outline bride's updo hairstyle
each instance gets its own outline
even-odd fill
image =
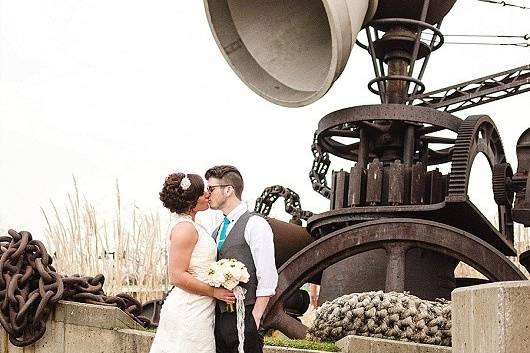
[[[195,207],[200,196],[204,194],[204,183],[202,177],[195,174],[173,173],[166,177],[162,190],[159,194],[161,200],[164,206],[174,213],[186,213]]]

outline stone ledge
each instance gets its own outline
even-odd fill
[[[134,330],[135,329],[124,329],[118,331],[119,336],[120,348],[119,346],[120,352],[143,353],[149,352],[150,347],[154,338],[154,332]]]
[[[515,281],[511,282],[499,282],[462,288],[452,291],[452,308],[453,352],[458,353],[521,353],[530,351],[530,316],[528,312],[530,305],[530,281]]]
[[[329,352],[319,351],[313,350],[309,350],[292,348],[273,346],[265,346],[263,352],[264,353],[331,353]]]
[[[155,333],[147,331],[140,331],[132,329],[124,329],[118,331],[120,338],[120,352],[143,352],[147,353],[148,352],[154,338]],[[264,353],[329,353],[320,351],[299,349],[273,346],[264,346]]]
[[[51,318],[52,320],[66,324],[92,327],[102,329],[132,329],[143,330],[142,326],[137,323],[127,314],[117,307],[111,306],[97,305],[73,302],[65,301],[59,301]]]
[[[143,353],[148,353],[154,337],[154,332],[146,331],[121,310],[115,307],[103,306],[70,302],[58,302],[55,313],[50,317],[44,337],[32,346],[21,348],[15,347],[8,343],[5,331],[0,332],[0,353]],[[451,353],[451,348],[355,336],[348,336],[336,343],[344,353]],[[265,346],[264,353],[328,353],[320,351],[280,347]]]
[[[452,351],[450,347],[422,344],[410,342],[404,342],[398,341],[357,336],[347,336],[340,340],[336,343],[341,350],[341,352],[348,353],[430,353],[449,353]]]

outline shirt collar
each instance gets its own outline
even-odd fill
[[[237,206],[226,216],[230,221],[231,223],[237,220],[247,209],[246,204],[243,202],[242,202]]]

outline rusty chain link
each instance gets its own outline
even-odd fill
[[[93,277],[75,275],[66,277],[58,274],[52,265],[53,257],[49,256],[43,243],[33,238],[29,232],[23,231],[19,233],[13,230],[8,230],[8,236],[0,236],[0,323],[9,335],[9,339],[12,344],[19,347],[30,345],[40,339],[45,333],[47,320],[55,305],[60,300],[65,300],[102,305],[116,306],[123,310],[142,326],[153,326],[151,320],[142,315],[142,304],[134,298],[127,294],[119,294],[115,296],[106,296],[103,290],[104,277],[101,273]]]
[[[313,189],[325,197],[329,199],[331,194],[331,188],[327,185],[326,174],[329,168],[331,162],[329,156],[328,152],[322,152],[321,148],[318,144],[317,139],[317,135],[315,132],[313,143],[311,148],[314,158],[311,170],[309,174]]]
[[[256,201],[254,211],[263,215],[268,216],[274,203],[280,197],[284,197],[285,211],[292,216],[290,223],[300,223],[302,219],[308,221],[306,220],[314,214],[311,212],[302,210],[300,202],[300,198],[298,194],[292,190],[279,185],[269,187],[265,188],[261,196]]]

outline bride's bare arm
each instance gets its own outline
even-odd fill
[[[201,295],[208,296],[231,303],[235,302],[235,297],[232,292],[224,288],[215,288],[197,279],[187,272],[193,250],[198,240],[198,234],[196,228],[190,222],[181,222],[174,226],[171,232],[170,240],[169,263],[169,279],[171,284],[190,292]]]

